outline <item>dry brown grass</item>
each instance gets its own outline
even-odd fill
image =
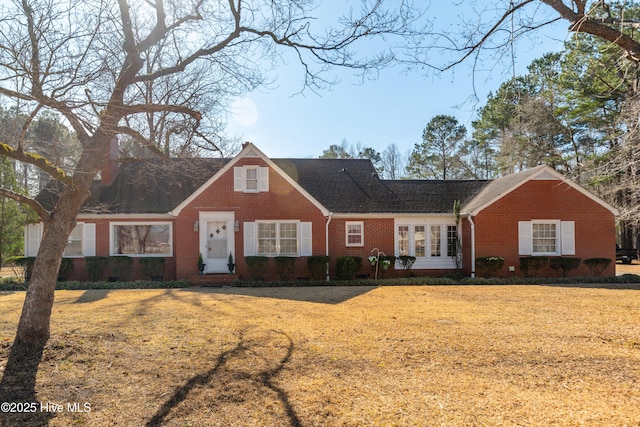
[[[591,425],[640,426],[640,291],[551,287],[451,287],[216,289],[197,289],[142,291],[57,291],[53,315],[53,336],[46,348],[37,378],[37,396],[41,402],[89,402],[91,413],[64,412],[52,418],[49,425],[126,426],[312,426]],[[5,343],[0,355],[0,364],[6,363],[24,293],[0,295],[0,337]]]

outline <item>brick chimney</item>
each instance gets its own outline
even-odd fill
[[[110,142],[109,149],[105,154],[103,160],[103,166],[101,170],[101,181],[102,185],[107,186],[111,185],[115,179],[118,174],[119,166],[119,145],[118,138],[114,137]]]

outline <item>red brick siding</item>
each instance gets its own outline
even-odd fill
[[[505,258],[505,264],[501,272],[502,276],[513,275],[520,276],[518,246],[518,221],[549,220],[575,221],[575,239],[576,255],[569,255],[584,259],[596,257],[611,258],[613,263],[602,275],[615,275],[615,219],[612,213],[607,209],[568,185],[558,181],[534,180],[526,183],[483,210],[474,218],[476,235],[476,257],[491,256],[501,256]],[[576,269],[568,273],[573,276],[589,276],[589,269],[582,264]],[[539,274],[553,276],[559,273],[550,270]],[[508,272],[508,266],[514,266],[516,271],[512,273]]]
[[[193,231],[194,222],[198,220],[200,212],[234,212],[235,220],[239,225],[239,230],[235,234],[235,245],[234,256],[236,264],[236,274],[247,278],[248,271],[244,257],[244,222],[253,222],[257,220],[293,220],[312,223],[312,255],[325,255],[325,219],[321,211],[278,173],[271,169],[269,171],[269,191],[258,193],[234,192],[234,173],[232,167],[183,209],[176,223],[175,239],[176,277],[187,278],[197,274],[197,260],[199,252],[199,234]],[[297,263],[294,277],[309,277],[305,258],[300,258]],[[247,165],[268,166],[262,159],[246,158],[239,160],[234,166],[239,167]],[[271,262],[267,271],[267,279],[277,279],[275,263]]]
[[[363,258],[363,268],[358,274],[370,274],[370,269],[367,259],[372,253],[371,251],[375,248],[387,255],[394,255],[394,218],[351,218],[347,219],[339,218],[332,218],[329,227],[329,252],[331,257],[330,266],[331,275],[334,276],[337,257],[342,256],[357,256]],[[364,222],[364,246],[358,247],[346,246],[346,222]]]

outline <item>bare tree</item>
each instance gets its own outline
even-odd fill
[[[204,145],[212,143],[201,127],[216,122],[202,112],[214,113],[225,107],[228,97],[264,84],[264,72],[285,50],[293,53],[301,67],[305,87],[313,90],[323,88],[335,81],[329,72],[333,67],[346,67],[357,70],[365,75],[391,63],[395,56],[388,47],[394,38],[407,39],[415,12],[404,2],[390,7],[381,1],[363,1],[359,13],[352,11],[341,19],[339,27],[327,28],[310,14],[315,9],[312,2],[288,0],[257,2],[245,0],[212,1],[198,0],[158,0],[151,2],[80,0],[49,1],[43,0],[14,0],[0,4],[0,95],[25,117],[21,133],[14,139],[0,144],[0,154],[38,167],[59,183],[59,197],[53,209],[47,209],[35,200],[7,189],[0,189],[0,195],[13,198],[32,207],[44,222],[44,232],[20,318],[15,343],[40,344],[49,338],[49,327],[56,278],[67,237],[74,227],[78,212],[88,196],[91,183],[102,166],[111,140],[120,134],[163,157],[173,153],[166,141],[181,140],[177,152],[197,139]],[[60,168],[51,159],[34,155],[25,144],[26,128],[45,110],[62,115],[77,137],[77,162],[69,169]],[[355,52],[359,42],[364,39],[378,41],[384,48],[369,57],[361,57]],[[216,108],[206,110],[204,106],[215,102]]]
[[[382,176],[386,179],[392,179],[390,180],[400,179],[404,177],[405,170],[407,161],[405,157],[403,157],[395,143],[391,143],[382,153],[381,156]]]

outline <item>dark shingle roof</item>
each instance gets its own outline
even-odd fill
[[[120,164],[118,174],[111,185],[103,186],[99,180],[95,180],[91,188],[91,195],[83,206],[82,213],[120,214],[143,213],[155,214],[160,213],[167,213],[176,207],[200,187],[229,161],[229,159],[196,158],[198,159],[174,159],[169,163],[157,160],[133,161],[129,162],[125,161]],[[57,198],[56,186],[55,182],[46,187],[36,198],[46,209],[51,209]]]
[[[468,181],[392,180],[380,180],[370,160],[354,159],[277,159],[273,161],[330,211],[337,213],[452,213],[454,200],[460,200],[462,205],[479,192],[490,181],[482,180]]]
[[[397,181],[387,181],[387,185],[399,198],[399,208],[398,212],[409,213],[452,213],[454,203],[457,199],[463,206],[487,185],[490,181],[484,180],[401,180]]]
[[[454,200],[459,200],[463,206],[492,181],[380,180],[370,160],[364,159],[273,159],[274,163],[332,213],[452,213]],[[175,159],[168,163],[153,160],[121,163],[118,175],[110,186],[104,186],[98,181],[94,182],[90,199],[84,205],[83,212],[121,214],[141,213],[158,214],[172,211],[204,184],[231,159]],[[45,208],[50,208],[56,199],[55,193],[50,186],[37,197]]]

